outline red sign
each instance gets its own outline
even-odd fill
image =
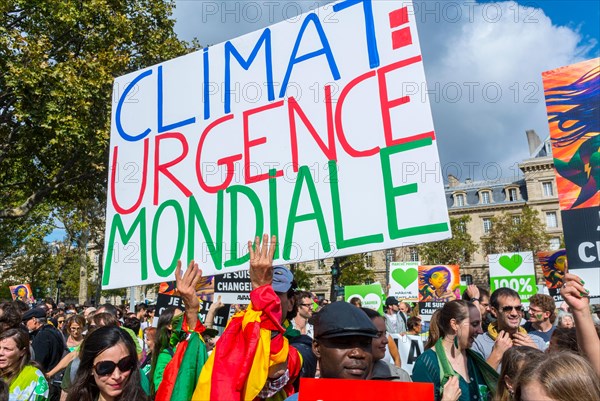
[[[299,396],[298,401],[337,401],[341,400],[348,401],[434,401],[434,388],[432,383],[414,383],[371,380],[315,379],[301,378]]]

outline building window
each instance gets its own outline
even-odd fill
[[[466,232],[466,225],[464,221],[459,221],[456,226],[457,230],[458,231],[463,233]]]
[[[411,247],[409,248],[410,256],[410,261],[414,262],[418,262],[419,261],[418,248],[416,247]]]
[[[550,197],[554,195],[553,192],[553,187],[552,182],[548,181],[549,182],[542,182],[543,192],[544,196],[546,197]]]
[[[456,196],[456,206],[460,207],[465,206],[465,199],[464,194],[459,194],[457,195]]]
[[[491,218],[483,218],[483,230],[485,234],[489,234],[489,233],[491,230],[492,226],[492,222]]]
[[[560,238],[551,238],[549,241],[549,249],[555,251],[553,250],[558,250],[560,247]]]
[[[489,191],[483,191],[485,192],[481,192],[481,203],[484,204],[489,204],[491,200],[491,195]]]
[[[517,189],[515,188],[510,188],[508,191],[508,197],[510,202],[514,202],[518,200],[517,193]]]
[[[547,228],[557,228],[558,226],[557,220],[557,216],[556,212],[546,212],[546,222]]]
[[[519,215],[516,215],[512,216],[512,221],[514,225],[519,225],[521,222],[521,217]]]
[[[371,252],[369,252],[365,254],[365,263],[366,267],[372,267],[373,265],[373,257]]]

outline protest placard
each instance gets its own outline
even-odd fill
[[[250,304],[250,297],[249,295],[252,289],[252,286],[248,270],[239,271],[215,276],[214,282],[215,286],[215,296],[221,296],[222,303],[231,304]]]
[[[157,298],[156,304],[155,308],[156,312],[156,317],[159,317],[162,313],[164,309],[171,306],[179,308],[183,312],[185,308],[182,298],[178,296],[163,294],[158,293]]]
[[[337,401],[341,400],[348,401],[434,401],[434,389],[432,383],[412,383],[375,380],[323,379],[325,378],[316,379],[300,378],[300,389],[298,396],[298,401]]]
[[[9,287],[13,300],[19,300],[29,304],[34,304],[35,300],[29,283],[24,283],[15,285]]]
[[[388,295],[396,297],[397,299],[409,301],[417,301],[419,292],[418,279],[418,262],[390,262],[390,275],[388,279],[390,286]]]
[[[532,252],[521,252],[515,253],[492,254],[488,255],[488,260],[490,272],[490,291],[492,292],[501,287],[511,288],[516,291],[524,302],[531,296],[537,293],[535,273],[533,256]]]
[[[416,360],[424,351],[424,342],[427,338],[427,335],[390,334],[397,346],[400,356],[402,369],[403,369],[412,375],[412,371]]]
[[[583,279],[592,297],[600,296],[600,181],[597,157],[600,141],[597,110],[600,99],[598,88],[598,78],[600,74],[600,57],[548,71],[542,74],[552,149],[564,237],[569,270]]]
[[[106,223],[106,242],[102,286],[106,289],[171,280],[178,260],[197,260],[206,276],[246,269],[249,256],[245,242],[266,231],[279,237],[275,264],[295,263],[444,239],[451,236],[435,135],[427,93],[417,89],[425,78],[415,19],[410,1],[360,2],[345,0],[240,37],[118,78],[114,81]]]
[[[370,308],[377,311],[381,314],[383,314],[383,303],[382,298],[384,294],[380,283],[373,283],[375,284],[346,286],[344,288],[344,293],[345,301],[348,302],[353,298],[357,298],[361,301],[362,307]]]
[[[553,251],[541,251],[537,253],[538,260],[540,264],[545,280],[545,284],[549,291],[549,294],[559,301],[563,299],[559,296],[560,289],[563,285],[563,280],[568,266],[565,248]]]

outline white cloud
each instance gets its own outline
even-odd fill
[[[541,75],[544,71],[586,59],[596,44],[593,40],[584,41],[576,29],[554,25],[541,9],[520,6],[514,2],[487,3],[440,1],[419,1],[414,4],[429,88],[434,91],[430,96],[442,163],[479,163],[480,167],[490,163],[500,163],[504,177],[513,176],[515,171],[509,168],[529,155],[525,133],[526,129],[535,129],[543,139],[548,133]],[[202,44],[215,44],[272,24],[329,2],[303,1],[178,1],[174,16],[178,21],[176,29],[179,36],[187,40],[197,36]],[[474,174],[464,171],[461,178],[482,178],[481,167]]]

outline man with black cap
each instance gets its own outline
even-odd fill
[[[32,359],[40,364],[43,372],[45,373],[53,369],[59,363],[63,356],[68,350],[63,336],[55,327],[47,323],[47,318],[46,311],[42,308],[38,307],[30,310],[24,313],[22,319],[28,330],[32,339],[31,345],[33,350]],[[50,400],[56,399],[60,394],[60,389],[51,381],[50,392]]]
[[[372,370],[374,363],[371,344],[373,339],[377,337],[378,330],[367,315],[360,309],[346,302],[334,302],[324,307],[309,320],[314,327],[313,351],[319,361],[320,373],[320,378],[366,380]],[[288,397],[286,401],[297,401],[298,393]]]
[[[386,331],[390,334],[399,334],[403,333],[407,331],[406,324],[406,316],[400,311],[399,307],[399,303],[398,299],[390,295],[385,302],[385,307]]]

